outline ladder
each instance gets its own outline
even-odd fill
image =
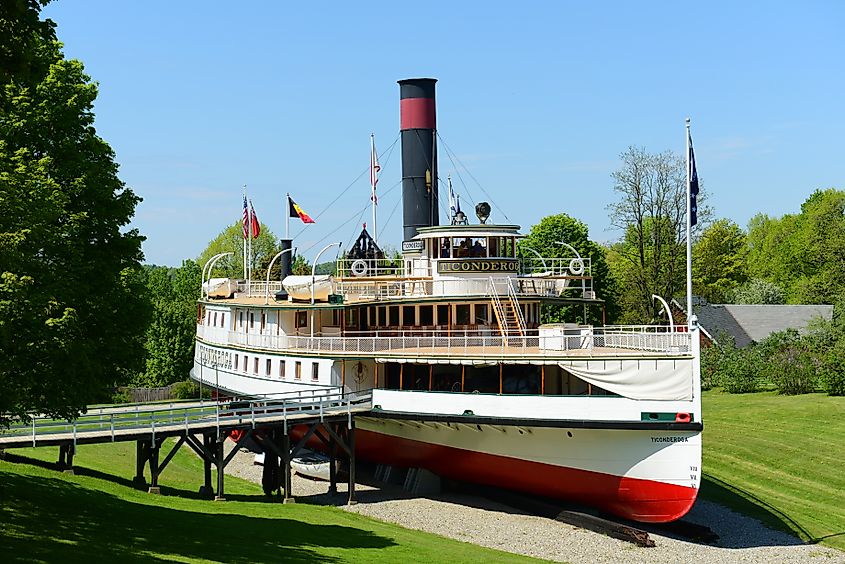
[[[502,337],[515,336],[525,336],[525,320],[514,288],[510,279],[508,279],[507,286],[507,299],[503,300],[496,290],[495,284],[491,276],[488,287],[493,309],[498,323],[500,333]]]

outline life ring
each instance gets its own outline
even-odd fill
[[[351,267],[351,271],[353,275],[357,277],[364,276],[367,272],[367,266],[366,262],[362,259],[358,259],[352,263]]]
[[[584,263],[582,259],[574,258],[569,262],[569,269],[573,275],[577,276],[583,274],[585,270]]]

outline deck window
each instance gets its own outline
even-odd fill
[[[217,312],[214,312],[213,315],[213,321],[211,325],[216,327],[217,325]]]
[[[239,359],[239,355],[235,353],[234,358],[234,370],[237,370],[238,368]]]
[[[437,305],[437,325],[446,325],[450,324],[450,319],[449,310],[450,306],[446,305]]]
[[[266,375],[269,376],[270,376],[271,372],[271,359],[268,358],[266,361]]]
[[[260,329],[263,334],[263,330],[264,331],[266,323],[266,315],[263,311],[261,314]]]
[[[488,312],[486,304],[475,304],[474,309],[475,324],[486,325],[488,322]]]
[[[281,359],[279,361],[279,378],[284,380],[285,374],[286,361]]]
[[[470,308],[469,304],[460,304],[455,307],[455,325],[470,325]]]
[[[440,239],[439,249],[440,247],[439,258],[451,258],[451,238],[447,237],[444,237]]]
[[[254,312],[249,312],[249,328],[252,329],[254,328]]]
[[[294,376],[296,380],[301,380],[302,366],[302,362],[300,361],[296,361],[295,364],[295,376]]]
[[[312,366],[312,381],[318,381],[319,379],[319,363],[313,361]]]
[[[402,325],[407,326],[418,325],[415,318],[415,306],[403,306],[403,316]]]
[[[295,314],[295,328],[307,327],[307,311],[297,311]]]
[[[387,316],[386,312],[387,310],[386,306],[377,307],[378,311],[378,326],[383,327],[387,325]]]
[[[243,372],[247,372],[248,368],[248,362],[249,358],[246,354],[244,357],[243,370]]]
[[[399,313],[399,306],[391,306],[387,309],[389,309],[389,326],[400,326]]]
[[[345,311],[345,326],[355,329],[358,329],[359,323],[359,313],[357,309],[350,309]],[[338,313],[341,311],[334,310]]]
[[[254,361],[254,365],[253,370],[254,374],[258,374],[259,370],[259,358],[257,357],[255,357]]]
[[[429,305],[424,305],[419,307],[419,325],[424,326],[430,326],[434,325],[433,314],[433,306]]]

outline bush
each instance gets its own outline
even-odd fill
[[[758,351],[753,347],[742,349],[737,349],[733,340],[722,333],[719,337],[719,344],[715,344],[704,351],[702,355],[702,389],[710,389],[704,386],[720,386],[729,393],[750,393],[759,390],[762,364]]]
[[[828,350],[826,355],[822,359],[820,370],[820,380],[825,390],[829,395],[836,396],[841,396],[845,395],[845,338],[841,338]]]
[[[171,394],[174,399],[184,400],[197,399],[200,397],[200,386],[193,381],[187,380],[174,384],[171,390]],[[212,394],[210,389],[207,386],[202,388],[202,396],[205,398],[210,398]]]
[[[131,395],[128,391],[124,390],[117,389],[112,395],[110,399],[110,404],[117,404],[132,403]]]
[[[782,332],[774,333],[765,339],[759,346],[761,357],[766,359],[764,366],[764,373],[775,386],[780,394],[791,395],[810,393],[816,391],[818,384],[818,372],[821,362],[810,338],[800,336],[796,330],[789,329]]]

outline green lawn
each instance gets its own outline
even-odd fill
[[[51,467],[59,448],[19,449],[7,452],[6,460],[0,460],[0,561],[5,563],[18,561],[73,562],[209,561],[230,562],[322,561],[337,562],[407,562],[411,561],[496,562],[525,561],[529,559],[407,529],[347,512],[337,508],[303,504],[286,505],[266,501],[259,486],[227,475],[226,482],[227,502],[201,500],[195,493],[202,481],[201,462],[188,450],[183,448],[161,475],[162,495],[157,496],[132,488],[130,480],[134,473],[134,443],[79,446],[75,461],[77,475],[62,474]]]
[[[729,394],[714,390],[703,393],[704,433],[704,481],[701,492],[703,497],[731,506],[761,519],[770,525],[793,532],[803,539],[845,550],[845,398],[814,394],[795,396],[780,396],[773,392],[749,394]]]

